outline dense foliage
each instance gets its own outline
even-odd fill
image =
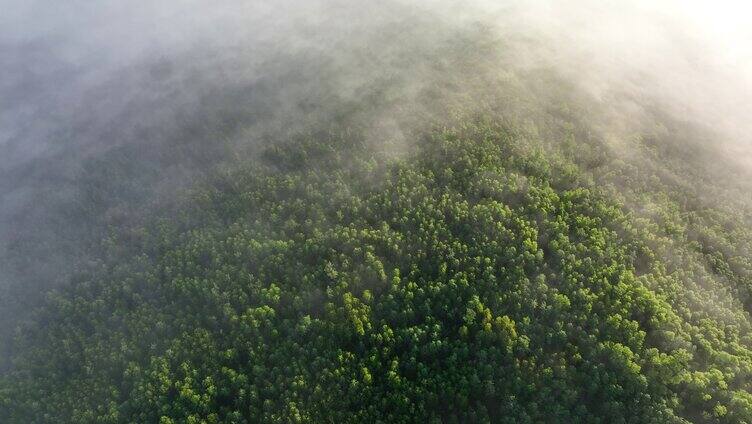
[[[383,156],[348,132],[312,136],[268,148],[264,163],[226,172],[194,194],[178,215],[111,237],[99,262],[76,276],[69,289],[54,296],[20,337],[14,370],[0,380],[0,414],[8,422],[662,422],[752,422],[752,339],[750,335],[750,234],[742,210],[693,202],[688,188],[669,171],[690,175],[679,160],[654,169],[622,159],[609,161],[607,147],[586,138],[550,147],[511,127],[479,122],[437,132],[399,159]],[[657,162],[665,153],[643,138],[637,141]],[[629,204],[646,205],[640,212]]]

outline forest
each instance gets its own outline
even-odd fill
[[[54,134],[61,147],[26,161],[0,161],[0,357],[0,423],[48,423],[752,423],[752,170],[721,141],[728,135],[715,126],[669,110],[662,101],[632,93],[593,94],[559,69],[538,64],[523,67],[516,42],[489,29],[443,26],[404,5],[405,20],[378,26],[368,44],[396,46],[387,54],[362,52],[363,39],[343,37],[341,58],[300,54],[280,55],[260,65],[263,78],[213,82],[198,64],[176,86],[195,88],[196,103],[173,104],[188,94],[129,98],[135,106],[100,121],[93,108],[136,87],[168,86],[176,62],[189,66],[191,55],[127,68],[85,96],[87,108]],[[0,148],[12,158],[27,154],[21,136]],[[381,71],[362,77],[376,56],[387,59]]]
[[[154,221],[103,240],[103,253],[96,263],[73,277],[76,283],[51,298],[22,336],[16,369],[2,380],[2,405],[12,422],[174,422],[750,422],[752,418],[752,356],[749,315],[752,263],[748,252],[752,235],[737,209],[698,207],[697,191],[672,177],[689,174],[683,161],[668,162],[677,152],[659,150],[649,139],[639,140],[645,150],[667,165],[650,173],[623,160],[611,160],[598,142],[577,138],[577,126],[570,125],[570,142],[551,146],[520,130],[479,117],[456,127],[434,130],[404,158],[394,159],[369,149],[357,132],[343,130],[302,136],[262,152],[264,166],[240,167],[216,174],[187,198],[178,218]],[[655,205],[645,213],[630,211],[624,205],[635,202]]]

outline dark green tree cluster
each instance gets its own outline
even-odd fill
[[[194,423],[299,422],[583,422],[602,423],[685,422],[752,423],[752,357],[749,228],[730,208],[700,208],[669,174],[625,160],[611,160],[605,145],[581,139],[551,147],[512,127],[479,120],[425,137],[410,153],[396,159],[376,153],[359,136],[346,132],[306,137],[265,150],[264,164],[225,172],[194,193],[176,215],[112,237],[97,264],[77,274],[69,288],[53,296],[19,337],[13,371],[0,379],[0,414],[7,422]],[[645,148],[657,163],[663,153]],[[678,158],[669,171],[681,172]]]

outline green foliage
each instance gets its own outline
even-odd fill
[[[752,345],[749,313],[750,265],[748,227],[736,224],[730,210],[692,208],[676,187],[625,162],[605,163],[603,147],[582,141],[583,149],[574,153],[525,138],[521,132],[480,121],[435,134],[421,142],[414,153],[400,159],[384,159],[351,134],[312,137],[267,149],[268,166],[230,171],[195,193],[180,219],[158,221],[112,241],[96,268],[82,271],[68,290],[53,297],[20,339],[13,372],[0,380],[0,413],[10,422],[87,422],[232,423],[255,422],[752,422]],[[656,212],[641,214],[624,205],[649,199]],[[623,190],[609,189],[627,178],[634,181]],[[133,254],[123,262],[123,245]]]

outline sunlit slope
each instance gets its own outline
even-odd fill
[[[72,288],[54,297],[20,338],[15,371],[1,380],[0,411],[11,422],[591,422],[752,422],[752,341],[750,334],[750,229],[743,199],[710,170],[696,170],[697,154],[681,157],[690,145],[668,142],[679,135],[678,127],[635,139],[632,156],[617,156],[615,149],[567,124],[552,145],[540,133],[482,119],[432,132],[402,156],[384,155],[351,130],[307,136],[266,149],[262,165],[233,168],[196,191],[175,216],[111,238],[99,264],[75,277]],[[713,190],[720,200],[713,205],[699,195]]]

